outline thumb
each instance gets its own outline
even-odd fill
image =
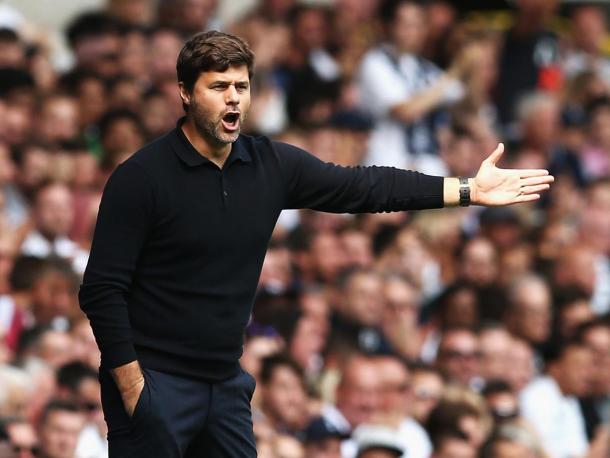
[[[492,165],[496,165],[502,156],[504,151],[504,147],[503,143],[499,143],[496,149],[490,154],[486,160]]]

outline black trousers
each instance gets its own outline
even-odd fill
[[[145,385],[137,402],[133,416],[129,417],[126,412],[117,386],[107,370],[101,367],[99,375],[101,387],[102,405],[108,429],[109,458],[252,458],[257,456],[252,425],[250,403],[255,386],[255,379],[241,368],[236,377],[220,382],[211,383],[144,368]]]

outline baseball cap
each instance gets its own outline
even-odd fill
[[[352,436],[356,443],[358,448],[358,456],[364,452],[371,449],[384,449],[395,453],[397,457],[401,456],[404,452],[404,448],[399,439],[397,431],[387,426],[379,425],[368,425],[364,424],[357,427],[353,432]]]
[[[347,431],[341,430],[326,419],[322,417],[318,417],[311,421],[304,431],[304,442],[315,442],[334,437],[341,439],[345,439],[351,436]]]

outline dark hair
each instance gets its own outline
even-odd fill
[[[120,35],[122,30],[120,22],[103,12],[91,11],[93,12],[86,12],[76,17],[70,24],[67,29],[66,34],[69,44],[73,50],[81,39],[96,37],[106,35]]]
[[[245,41],[236,36],[216,31],[209,31],[196,34],[185,43],[178,57],[176,66],[178,81],[182,83],[190,93],[201,72],[212,71],[224,72],[231,66],[247,65],[250,80],[253,76],[254,55]]]
[[[94,369],[79,361],[74,361],[61,366],[57,371],[57,382],[59,386],[66,388],[72,393],[76,394],[81,384],[85,379],[90,378],[98,381],[98,374]]]
[[[506,393],[513,393],[513,390],[510,384],[506,381],[502,379],[495,379],[488,382],[483,389],[481,394],[486,397],[497,394]]]
[[[260,376],[261,383],[266,384],[270,382],[276,369],[284,367],[292,371],[301,381],[304,386],[304,374],[302,369],[290,356],[280,353],[265,357],[262,361]]]
[[[421,7],[423,6],[421,2],[416,0],[385,0],[380,6],[379,15],[384,25],[388,25],[392,23],[395,19],[399,8],[404,5],[412,5]]]
[[[77,404],[71,401],[59,399],[53,399],[45,405],[40,418],[40,424],[44,425],[50,414],[54,412],[60,411],[76,413],[81,413]]]
[[[7,43],[19,44],[20,40],[19,35],[12,29],[4,27],[0,28],[0,41]]]

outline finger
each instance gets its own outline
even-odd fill
[[[554,181],[554,177],[550,175],[547,175],[543,176],[538,176],[521,179],[520,183],[522,187],[523,186],[532,186],[546,183],[550,184]]]
[[[496,149],[490,154],[486,160],[487,161],[493,165],[496,165],[499,160],[501,157],[504,151],[504,147],[503,143],[499,143]]]
[[[529,194],[525,195],[521,195],[515,198],[515,200],[511,203],[521,203],[535,201],[539,199],[540,199],[540,194]]]
[[[521,178],[525,178],[539,176],[550,176],[548,170],[542,169],[525,169],[521,170],[516,170]]]
[[[550,186],[549,184],[539,184],[541,185],[529,186],[525,186],[521,188],[521,193],[522,195],[526,195],[530,194],[537,193],[548,190]]]

